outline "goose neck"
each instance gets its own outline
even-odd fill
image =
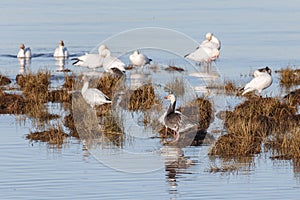
[[[171,113],[174,113],[175,111],[176,101],[173,101],[172,103],[172,100],[169,106],[167,113],[167,115]]]
[[[89,83],[88,81],[85,81],[81,91],[82,93],[86,93],[84,92],[88,89]]]

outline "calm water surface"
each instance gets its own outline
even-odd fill
[[[273,1],[251,1],[246,4],[238,0],[204,2],[198,1],[175,1],[171,3],[166,1],[98,1],[94,0],[82,1],[44,1],[28,0],[21,5],[17,0],[1,2],[0,24],[1,28],[0,37],[0,72],[13,79],[22,70],[16,56],[20,43],[30,46],[34,55],[27,70],[49,69],[53,76],[51,81],[61,85],[64,74],[56,71],[59,67],[51,55],[59,40],[63,39],[71,54],[71,58],[92,50],[101,42],[118,33],[132,29],[146,27],[160,27],[177,31],[199,42],[203,39],[206,32],[210,31],[220,38],[222,44],[221,55],[216,67],[222,77],[244,83],[251,79],[248,74],[256,68],[268,65],[275,71],[288,65],[299,66],[300,28],[297,24],[300,20],[299,3],[295,0],[290,0],[278,3]],[[0,199],[159,199],[298,199],[300,192],[299,168],[291,161],[271,161],[268,153],[257,156],[237,172],[211,173],[207,171],[216,163],[206,156],[210,146],[190,147],[183,148],[184,158],[177,155],[167,157],[160,152],[153,156],[158,159],[157,164],[150,160],[149,165],[155,165],[155,170],[142,173],[132,173],[139,164],[129,160],[122,165],[132,168],[129,173],[110,168],[97,157],[82,149],[82,143],[75,139],[70,139],[59,149],[40,142],[30,142],[24,138],[32,129],[30,121],[20,125],[14,115],[0,115]],[[186,62],[164,52],[157,53],[148,51],[150,55],[162,64],[181,64],[189,73],[193,71]],[[240,101],[231,97],[220,98],[216,110],[234,106]],[[283,95],[286,93],[280,90],[277,78],[274,74],[274,84],[266,91],[266,95]],[[146,149],[161,150],[162,146],[155,139],[142,143]],[[178,167],[176,171],[172,170],[172,162],[182,158],[190,165]],[[89,70],[72,67],[70,58],[63,66],[77,73]],[[115,54],[123,55],[122,59],[128,63],[127,53],[121,49],[127,45],[123,44],[122,48],[113,50]],[[140,142],[127,143],[125,148],[141,150]],[[194,77],[187,77],[196,86],[201,81]],[[164,44],[174,45],[174,41],[162,39]],[[219,125],[217,120],[208,130],[213,130]],[[154,38],[145,37],[148,42]],[[186,47],[177,47],[181,50]],[[154,41],[160,41],[159,37]]]

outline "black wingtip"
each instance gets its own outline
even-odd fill
[[[184,57],[184,58],[188,56],[190,54],[186,54]]]
[[[111,99],[109,97],[105,96],[105,98],[107,101],[111,101]]]
[[[73,65],[77,64],[80,60],[78,58],[76,61],[71,64]]]

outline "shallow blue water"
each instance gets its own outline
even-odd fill
[[[72,58],[92,50],[100,43],[110,37],[131,29],[147,27],[159,27],[180,32],[193,40],[184,48],[193,50],[192,43],[202,41],[206,32],[211,31],[222,41],[221,57],[215,64],[222,77],[244,83],[252,78],[245,75],[259,67],[270,66],[273,71],[283,68],[288,65],[299,66],[300,28],[297,24],[300,19],[300,6],[296,0],[289,0],[281,2],[255,0],[247,3],[235,0],[221,1],[159,1],[100,1],[96,0],[80,1],[44,1],[30,0],[22,3],[16,0],[1,2],[0,23],[0,72],[14,79],[20,70],[20,64],[16,57],[20,43],[30,46],[34,55],[28,68],[33,71],[43,68],[50,70],[55,77],[63,78],[63,73],[55,71],[58,67],[51,55],[59,40],[63,39],[70,52]],[[168,166],[150,160],[158,157],[164,161],[165,157],[158,154],[146,162],[155,165],[155,170],[143,173],[122,172],[106,166],[100,160],[82,149],[82,143],[74,139],[68,140],[61,149],[53,148],[43,143],[31,143],[24,137],[31,129],[29,122],[25,126],[16,124],[16,116],[1,115],[0,126],[0,199],[161,199],[298,199],[300,183],[299,178],[299,169],[289,161],[271,161],[266,154],[255,157],[252,166],[236,173],[208,173],[212,162],[207,156],[208,146],[183,148],[184,154],[194,164],[178,170],[175,176],[164,169]],[[157,50],[152,55],[156,62],[163,64],[182,64],[192,73],[192,68],[177,56],[168,56]],[[155,33],[154,38],[148,37],[143,39],[171,46],[178,43],[170,38],[166,39]],[[141,147],[139,143],[132,143],[131,149],[158,149],[162,147],[155,139]],[[127,40],[124,44],[118,43],[113,52],[121,55],[129,52],[122,51],[133,43]],[[275,75],[273,84],[265,93],[271,95],[280,93],[277,77]],[[64,66],[76,72],[88,71],[87,70],[73,67],[70,58]],[[230,107],[236,105],[236,100],[228,98],[219,105]],[[139,165],[129,161],[121,165],[134,168]],[[188,77],[195,85],[199,83],[196,77]],[[128,62],[128,58],[122,56],[123,61]],[[181,45],[178,50],[184,52]]]

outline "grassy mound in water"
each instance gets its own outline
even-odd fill
[[[276,73],[279,73],[280,77],[279,76],[280,81],[280,85],[284,87],[288,88],[294,85],[299,85],[300,83],[300,69],[293,69],[289,66],[285,68],[280,70],[276,71]]]
[[[185,107],[181,107],[176,110],[178,110],[183,114],[190,117],[188,119],[198,122],[198,126],[197,126],[190,130],[183,133],[181,133],[179,141],[177,145],[178,146],[182,146],[182,147],[190,145],[195,146],[201,145],[206,137],[206,131],[213,120],[213,110],[212,105],[210,101],[204,98],[198,98],[188,103]],[[160,135],[162,138],[166,138],[170,136],[174,136],[175,134],[174,130],[168,129],[166,133],[166,130],[164,126],[163,128],[159,130]]]
[[[0,86],[5,85],[7,85],[11,83],[11,80],[7,77],[0,74]]]
[[[225,121],[225,127],[228,133],[222,136],[221,136],[209,152],[210,155],[218,155],[222,157],[235,156],[251,156],[260,153],[261,149],[263,143],[267,149],[277,154],[287,158],[295,157],[300,158],[300,153],[299,149],[300,143],[299,139],[294,139],[298,137],[300,131],[298,126],[299,122],[299,115],[296,115],[297,108],[288,103],[279,101],[278,99],[272,98],[253,98],[235,107],[235,108],[232,112],[228,111],[226,112]],[[288,148],[288,151],[283,151],[281,150]],[[287,141],[289,145],[286,145]]]
[[[160,103],[159,99],[157,99],[153,85],[150,83],[148,83],[134,90],[129,90],[122,98],[121,103],[120,101],[120,106],[130,111],[145,111],[151,108],[153,107],[151,106],[159,105]]]
[[[56,145],[60,145],[63,144],[64,140],[68,137],[68,134],[67,134],[63,131],[61,127],[55,128],[56,127],[52,127],[48,130],[39,132],[34,132],[27,135],[26,138],[27,139],[36,141],[47,142],[50,144]]]
[[[286,99],[290,105],[291,104],[293,106],[300,106],[300,89],[296,89],[285,96],[284,99]]]
[[[97,81],[97,85],[96,88],[103,92],[105,94],[110,98],[112,98],[112,95],[114,90],[116,86],[116,85],[120,79],[120,77],[119,76],[115,76],[110,74],[104,74],[104,75],[100,77]]]
[[[12,94],[8,94],[1,90],[0,88],[0,114],[24,114],[25,100],[21,95]]]
[[[48,101],[49,92],[48,88],[50,84],[50,73],[46,71],[44,72],[40,71],[35,74],[32,73],[24,75],[18,75],[16,78],[18,86],[19,84],[23,93],[24,97],[29,101],[37,103],[44,103]]]

